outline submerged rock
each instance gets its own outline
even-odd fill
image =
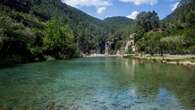
[[[45,56],[46,61],[52,61],[56,60],[54,57],[50,56]]]

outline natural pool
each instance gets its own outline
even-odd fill
[[[0,69],[0,108],[6,108],[9,110],[195,110],[195,67],[186,67],[174,65],[170,65],[155,63],[143,63],[142,61],[118,58],[81,58],[67,61],[55,61],[20,65],[15,67],[10,68]]]

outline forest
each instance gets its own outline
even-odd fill
[[[151,54],[162,54],[160,55],[167,54],[194,54],[195,52],[195,2],[192,0],[182,0],[175,11],[164,19],[163,20],[159,20],[158,14],[155,12],[144,12],[140,13],[137,17],[136,24],[137,22],[137,32],[136,30],[137,36],[137,43],[139,50],[139,51]]]
[[[125,41],[128,39],[129,35],[135,33],[135,41],[138,53],[151,54],[151,55],[156,54],[195,54],[195,0],[182,0],[176,9],[170,15],[163,19],[160,19],[158,15],[155,11],[143,12],[139,13],[135,20],[124,17],[112,17],[101,20],[93,17],[77,9],[63,3],[59,0],[0,0],[0,60],[1,60],[0,64],[34,62],[47,60],[52,58],[59,59],[67,59],[81,56],[84,54],[99,53],[103,54],[105,50],[105,45],[107,41],[111,42],[111,50],[110,54],[116,54],[116,50],[123,48]],[[128,54],[132,53],[130,49],[127,53]]]

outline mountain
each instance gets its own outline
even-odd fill
[[[102,21],[102,23],[108,32],[106,41],[109,42],[110,46],[109,48],[110,54],[114,54],[120,49],[123,44],[123,43],[129,35],[129,31],[130,31],[132,26],[135,25],[135,21],[126,17],[118,16],[114,17],[110,17],[106,18]]]
[[[90,16],[83,12],[66,4],[61,2],[61,0],[1,0],[0,3],[7,6],[11,7],[12,9],[16,9],[17,11],[30,12],[30,11],[37,16],[38,16],[44,19],[49,19],[50,17],[57,16],[62,16],[68,18],[74,18],[71,20],[78,19],[82,21],[88,20],[93,23],[100,21],[97,18]]]
[[[77,9],[65,4],[66,3],[62,3],[61,0],[5,0],[1,1],[2,4],[10,7],[11,8],[21,12],[32,14],[37,17],[44,20],[48,20],[57,17],[55,18],[59,18],[62,22],[67,22],[74,32],[78,39],[80,39],[81,37],[90,36],[88,35],[84,35],[86,34],[84,31],[90,30],[90,33],[96,35],[94,34],[98,34],[97,30],[98,26],[97,25],[101,22],[100,20],[89,15]],[[95,37],[97,36],[92,36]],[[86,28],[83,28],[84,27]]]
[[[126,17],[118,16],[115,17],[110,17],[106,18],[103,20],[103,24],[108,27],[114,31],[122,31],[120,32],[126,31],[131,24],[132,26],[134,22],[135,21]]]
[[[112,27],[120,29],[122,26],[124,28],[125,27],[132,24],[134,21],[133,20],[126,17],[118,16],[114,17],[109,17],[104,19],[103,22],[104,24],[109,26]]]
[[[107,39],[109,39],[117,33],[121,33],[125,32],[129,25],[132,24],[132,20],[128,18],[124,17],[114,17],[108,18],[104,20],[101,20],[91,16],[75,8],[65,4],[66,3],[63,3],[59,0],[53,1],[55,0],[46,1],[42,0],[45,2],[40,3],[41,0],[40,0],[36,0],[32,3],[36,5],[33,7],[34,12],[39,14],[40,13],[44,15],[46,13],[46,16],[49,12],[49,16],[59,16],[66,20],[71,27],[77,37],[79,45],[79,49],[84,53],[90,53],[91,50],[97,50],[104,51],[104,45]],[[42,8],[43,9],[49,10],[47,12],[42,12]],[[102,46],[103,44],[103,48]]]
[[[126,32],[128,28],[128,26],[132,24],[133,20],[130,19],[125,17],[114,17],[106,18],[105,20],[101,20],[91,16],[85,13],[58,0],[57,1],[51,0],[50,2],[46,1],[42,3],[37,4],[37,0],[32,3],[36,5],[33,8],[35,12],[36,13],[40,13],[44,15],[44,13],[49,13],[50,16],[58,16],[62,17],[63,15],[63,19],[67,19],[66,20],[71,27],[74,32],[76,37],[77,37],[79,48],[82,53],[91,53],[91,51],[100,51],[100,53],[104,53],[104,49],[105,43],[109,40],[117,39],[121,39],[122,35],[122,34]],[[48,12],[41,12],[43,8],[48,10]]]
[[[138,30],[135,37],[137,37],[136,45],[139,52],[141,52],[148,53],[152,55],[157,54],[162,54],[160,55],[167,54],[179,54],[183,55],[188,54],[194,54],[195,52],[195,0],[180,0],[179,4],[175,10],[168,16],[160,22],[155,22],[160,20],[154,19],[152,18],[158,18],[154,16],[158,16],[157,14],[153,14],[153,17],[147,16],[145,15],[150,15],[150,12],[142,13],[140,13],[137,17],[137,23],[138,27],[142,27],[137,29]],[[144,31],[138,31],[141,30],[144,29]]]
[[[165,21],[181,23],[186,21],[186,18],[187,16],[190,12],[195,10],[195,1],[193,0],[181,0],[179,4],[175,10],[169,15],[164,19]]]
[[[5,62],[11,59],[18,62],[26,62],[38,60],[44,60],[46,56],[50,56],[58,58],[67,57],[73,57],[75,53],[80,53],[89,54],[92,52],[97,52],[104,53],[105,45],[106,41],[111,41],[116,42],[116,39],[122,39],[122,35],[127,30],[129,25],[133,22],[132,20],[124,17],[113,17],[102,20],[98,19],[87,14],[77,9],[66,4],[61,2],[61,0],[1,0],[0,3],[0,60],[5,60]],[[70,37],[72,35],[73,32],[74,40]],[[113,43],[113,47],[115,47],[116,43]],[[62,38],[67,34],[66,38]],[[63,42],[69,43],[65,45]],[[48,32],[53,32],[49,35]]]

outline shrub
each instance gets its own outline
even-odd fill
[[[76,46],[76,45],[72,30],[70,30],[69,26],[65,24],[61,24],[56,20],[52,20],[48,22],[48,26],[44,31],[44,35],[43,42],[44,50],[49,54],[57,58],[62,58],[62,54],[63,55],[64,55],[63,57],[70,57],[74,55],[75,54]]]

